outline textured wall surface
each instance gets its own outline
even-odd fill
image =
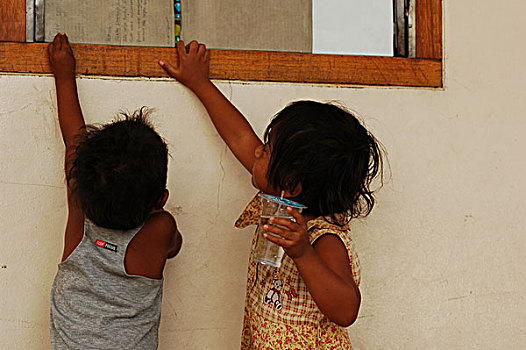
[[[354,235],[362,262],[362,286],[363,302],[358,321],[349,329],[356,349],[526,349],[526,282],[525,187],[526,100],[524,56],[526,24],[521,16],[526,10],[526,2],[480,2],[470,1],[446,3],[445,22],[446,86],[444,90],[318,87],[288,84],[249,84],[217,82],[220,88],[248,118],[260,134],[271,116],[290,101],[298,99],[337,100],[357,111],[388,150],[392,177],[378,194],[378,205],[369,218],[355,222]],[[171,195],[167,206],[175,215],[185,239],[181,254],[167,265],[161,329],[161,349],[238,349],[243,307],[246,266],[252,229],[238,230],[231,226],[253,193],[248,176],[219,139],[203,108],[190,92],[175,81],[78,79],[80,98],[87,122],[107,122],[120,110],[131,110],[144,105],[157,108],[153,121],[170,145],[169,188]],[[64,177],[62,170],[63,149],[57,119],[53,81],[50,77],[0,75],[0,349],[48,349],[49,291],[61,252],[66,215]]]

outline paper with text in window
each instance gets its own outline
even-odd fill
[[[182,0],[182,37],[185,42],[195,40],[205,43],[207,47],[218,49],[306,52],[312,52],[312,7],[311,0],[208,0]]]
[[[45,7],[45,41],[50,42],[59,31],[67,34],[70,41],[74,43],[104,44],[111,45],[154,46],[175,47],[174,10],[173,0],[91,0],[87,1],[65,0],[46,0]]]

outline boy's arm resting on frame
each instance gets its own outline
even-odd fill
[[[65,238],[62,262],[68,257],[82,239],[84,216],[80,207],[74,197],[70,179],[70,172],[72,165],[72,159],[74,154],[79,140],[79,136],[85,132],[85,124],[80,107],[77,92],[77,88],[75,78],[75,59],[69,42],[65,34],[57,34],[52,42],[48,47],[49,62],[54,76],[57,99],[58,114],[60,127],[65,147],[65,171],[68,187],[67,191],[68,205],[68,216],[65,233]]]
[[[85,124],[78,98],[76,81],[75,80],[75,59],[70,45],[66,35],[59,33],[49,45],[48,50],[50,64],[55,80],[55,84],[57,96],[57,102],[59,121],[61,131],[66,148],[65,163],[66,176],[69,181],[69,172],[71,168],[71,157],[75,151],[78,142],[79,136],[85,133]]]
[[[194,92],[206,108],[213,123],[220,135],[236,157],[247,170],[251,173],[255,157],[254,152],[255,148],[262,143],[246,119],[209,79],[209,51],[207,51],[205,45],[193,41],[185,47],[183,42],[179,40],[177,48],[179,63],[177,67],[162,61],[158,62],[166,72]]]

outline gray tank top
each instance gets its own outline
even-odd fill
[[[51,340],[54,349],[158,349],[158,328],[160,320],[163,280],[130,275],[125,272],[124,258],[128,245],[141,227],[126,231],[101,228],[86,219],[84,225],[84,236],[81,242],[66,260],[59,264],[58,271],[54,281],[51,293],[51,312],[50,316]]]

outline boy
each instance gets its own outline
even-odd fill
[[[174,257],[180,250],[182,239],[172,215],[162,209],[168,198],[166,186],[167,160],[167,146],[148,123],[146,110],[142,109],[116,122],[100,127],[86,127],[79,104],[75,79],[75,61],[71,47],[65,34],[57,34],[48,49],[50,63],[55,79],[60,127],[65,145],[65,171],[67,182],[68,214],[63,255],[52,287],[50,324],[53,349],[157,349],[160,318],[164,266],[167,259]]]

